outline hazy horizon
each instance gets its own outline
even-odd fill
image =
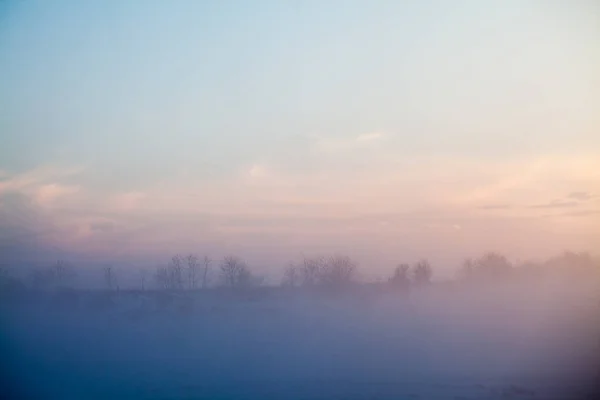
[[[161,263],[174,253],[237,254],[259,269],[274,271],[302,254],[346,253],[374,273],[387,273],[395,263],[428,257],[437,268],[455,267],[462,258],[494,249],[514,259],[545,258],[566,249],[594,251],[600,241],[600,8],[592,2],[578,1],[568,3],[527,1],[481,2],[264,2],[242,3],[116,1],[93,3],[68,0],[0,3],[0,253],[12,262],[50,259],[56,256],[115,262]]]

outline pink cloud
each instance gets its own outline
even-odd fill
[[[108,203],[110,209],[118,212],[126,212],[133,211],[139,208],[142,203],[148,196],[144,193],[135,191],[133,192],[129,192],[113,195],[109,198]]]
[[[45,184],[39,186],[35,192],[34,196],[34,200],[39,204],[43,206],[50,206],[54,204],[61,199],[76,194],[80,191],[80,187],[76,186],[71,186],[63,185],[55,183]]]

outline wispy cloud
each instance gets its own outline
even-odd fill
[[[43,184],[37,189],[34,197],[36,202],[42,205],[47,206],[54,204],[62,198],[74,195],[80,191],[80,187],[73,185],[64,185],[56,183],[52,183],[50,184]]]
[[[579,202],[575,201],[553,201],[548,203],[542,204],[538,204],[530,205],[529,208],[538,209],[543,209],[564,208],[572,208],[577,207],[579,206]]]
[[[574,185],[592,187],[600,187],[600,177],[595,171],[600,170],[600,166],[595,157],[551,156],[545,156],[528,159],[507,161],[501,163],[489,162],[469,164],[456,172],[464,179],[472,180],[464,189],[457,191],[462,194],[455,200],[461,203],[477,206],[489,204],[508,204],[523,205],[532,203],[536,206],[546,206],[549,198],[561,199]],[[572,197],[557,203],[573,203],[579,200]],[[576,193],[576,197],[585,197]],[[552,203],[553,208],[557,204]]]
[[[560,215],[566,216],[577,217],[584,217],[594,215],[600,215],[600,210],[579,210],[581,211],[577,211],[567,212]]]
[[[478,206],[477,209],[488,210],[506,210],[511,209],[514,207],[512,205],[508,204],[493,204],[489,205]]]
[[[120,193],[110,196],[107,202],[107,204],[112,211],[121,212],[130,212],[135,210],[139,207],[141,203],[147,196],[146,194],[138,191],[132,191],[130,192]]]
[[[578,191],[576,192],[572,192],[567,196],[569,199],[573,199],[579,201],[584,201],[589,200],[593,198],[593,196],[590,192]]]
[[[2,179],[4,194],[19,192],[36,212],[21,212],[15,221],[35,213],[37,221],[28,222],[27,232],[41,232],[43,227],[52,226],[52,233],[39,238],[46,244],[76,251],[147,253],[194,246],[200,243],[239,243],[240,248],[270,246],[273,240],[281,241],[282,251],[291,246],[324,247],[345,243],[354,244],[364,240],[370,247],[392,252],[401,236],[409,243],[416,243],[424,249],[442,241],[449,251],[459,251],[459,246],[484,247],[500,240],[519,249],[524,236],[513,237],[512,229],[540,236],[535,241],[540,246],[553,246],[545,224],[552,223],[552,230],[578,231],[586,218],[567,218],[594,214],[589,210],[580,210],[575,207],[583,202],[573,198],[563,199],[574,185],[568,178],[574,179],[579,187],[595,187],[595,176],[558,169],[550,163],[537,164],[531,160],[501,164],[476,160],[414,157],[409,159],[379,161],[362,170],[287,171],[282,165],[270,163],[268,158],[260,158],[241,167],[227,179],[212,180],[173,180],[117,191],[94,187],[84,176],[66,179],[59,173],[27,173]],[[554,219],[541,218],[537,209],[556,209]],[[367,138],[352,140],[364,143],[381,140],[378,136],[369,134]],[[590,236],[599,234],[597,228],[590,227]],[[575,211],[561,219],[559,212]],[[520,171],[529,171],[524,179],[519,179]]]
[[[65,179],[81,173],[84,169],[81,167],[69,167],[43,166],[21,173],[10,175],[0,176],[0,193],[11,191],[23,191],[38,190],[45,185],[56,185],[56,188],[47,187],[47,191],[51,192],[54,190],[55,194],[61,191],[58,187],[64,185],[60,182]]]

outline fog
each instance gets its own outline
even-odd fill
[[[435,281],[428,285],[399,291],[387,284],[354,284],[342,288],[304,287],[255,287],[235,288],[215,287],[203,290],[25,291],[18,295],[4,296],[1,315],[3,367],[7,390],[16,398],[113,398],[165,399],[268,398],[354,398],[358,399],[393,398],[579,398],[590,391],[600,352],[600,287],[597,274],[581,277],[546,273],[538,276],[472,283],[459,280]]]

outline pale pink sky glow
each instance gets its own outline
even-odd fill
[[[103,6],[67,1],[59,6],[44,2],[16,2],[7,9],[0,31],[0,134],[0,250],[15,260],[50,257],[57,253],[119,262],[134,259],[160,263],[176,252],[210,253],[215,259],[231,252],[268,271],[302,254],[346,252],[375,273],[423,257],[453,269],[464,257],[495,249],[514,259],[549,256],[565,249],[594,251],[600,242],[600,64],[598,8],[583,1],[563,3],[513,0],[493,3],[467,0],[456,3],[433,0],[426,2],[351,3],[344,7],[308,1],[292,8],[287,2],[260,2],[249,19],[245,13],[197,2],[122,3],[109,12]]]

